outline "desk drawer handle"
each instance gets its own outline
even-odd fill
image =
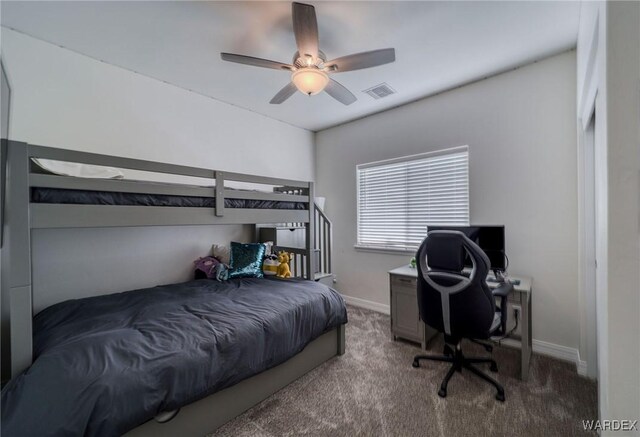
[[[401,282],[410,283],[413,281],[410,279],[402,278],[397,279]]]

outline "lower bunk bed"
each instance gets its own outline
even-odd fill
[[[340,294],[318,282],[298,279],[244,278],[221,282],[202,280],[63,302],[45,309],[34,318],[34,362],[25,372],[10,381],[2,390],[2,436],[36,435],[155,436],[201,436],[212,431],[333,356],[344,353],[344,326],[347,321],[346,307]]]

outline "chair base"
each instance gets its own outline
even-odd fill
[[[468,339],[472,342],[475,343],[484,347],[487,352],[491,353],[493,350],[493,345],[489,344],[491,343],[481,341],[474,339]]]
[[[473,364],[486,363],[490,363],[490,369],[493,373],[498,371],[497,363],[492,358],[476,357],[465,357],[462,352],[460,342],[453,347],[449,345],[445,345],[444,350],[444,355],[439,356],[425,355],[416,355],[412,364],[414,368],[420,367],[420,360],[427,360],[453,363],[452,364],[441,384],[438,395],[443,398],[447,396],[447,388],[449,381],[456,371],[461,372],[463,368],[468,370],[477,376],[494,386],[498,392],[495,397],[498,401],[505,402],[505,397],[504,388],[495,380],[476,368]]]

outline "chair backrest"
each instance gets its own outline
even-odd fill
[[[441,231],[430,231],[417,252],[418,284],[418,301],[421,318],[427,324],[453,338],[488,338],[496,309],[494,298],[486,282],[486,277],[490,269],[490,261],[481,248],[460,231],[439,230]],[[470,257],[473,266],[471,273],[468,277],[462,273],[466,253]]]

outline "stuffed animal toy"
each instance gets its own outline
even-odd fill
[[[282,278],[291,278],[291,273],[289,263],[291,256],[290,254],[284,251],[278,252],[278,260],[280,263],[277,270],[277,277]]]
[[[216,267],[215,274],[216,272],[216,280],[220,282],[225,281],[229,279],[229,266],[223,263],[219,263]]]
[[[278,271],[279,264],[278,256],[274,254],[266,256],[263,262],[263,274],[266,276],[272,276],[277,275]]]
[[[209,257],[200,258],[194,262],[196,269],[201,271],[205,274],[207,278],[211,279],[215,279],[219,281],[224,281],[228,279],[228,266],[220,261],[216,258],[211,256],[207,256]]]

